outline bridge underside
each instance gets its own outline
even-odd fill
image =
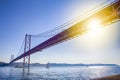
[[[38,51],[42,51],[42,50],[57,44],[73,38],[79,35],[81,35],[88,31],[90,29],[88,29],[86,24],[90,22],[92,19],[97,18],[101,20],[101,25],[106,25],[112,22],[113,21],[120,19],[120,0],[119,0],[115,2],[106,7],[105,7],[92,15],[89,16],[83,20],[75,24],[69,28],[61,32],[54,36],[42,43],[33,48],[19,56],[10,62],[10,63],[14,63],[13,62],[18,60],[24,57],[34,53]]]

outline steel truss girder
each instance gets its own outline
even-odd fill
[[[38,51],[42,51],[42,50],[57,44],[62,42],[73,38],[79,35],[81,35],[88,31],[88,28],[85,26],[87,26],[86,24],[90,21],[95,18],[99,18],[101,20],[101,24],[104,25],[110,24],[112,21],[120,19],[120,0],[117,0],[117,1],[104,8],[101,10],[100,10],[92,15],[89,16],[85,19],[79,22],[67,29],[59,33],[47,40],[33,48],[19,56],[19,57],[16,58],[12,61],[9,63],[13,63],[13,62],[22,58],[29,55],[34,53]]]

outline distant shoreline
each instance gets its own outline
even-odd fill
[[[62,63],[49,63],[49,66],[53,67],[51,66],[55,67],[53,66],[57,67],[61,67],[64,66],[62,67],[67,66],[88,66],[86,67],[91,66],[118,66],[119,68],[119,65],[115,64],[101,64],[103,63],[97,64],[86,64],[80,63],[76,64]],[[17,66],[15,65],[20,66],[24,65],[22,64],[24,63],[20,62],[13,63],[9,65],[7,64],[9,63],[1,62],[0,61],[0,66],[7,66],[5,65],[12,66]],[[39,66],[37,67],[41,66],[39,67],[46,66],[46,64],[35,63],[31,63],[30,66]]]

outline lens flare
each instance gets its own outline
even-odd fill
[[[92,32],[96,32],[97,31],[101,28],[101,24],[100,20],[96,19],[91,20],[88,24],[88,30]]]

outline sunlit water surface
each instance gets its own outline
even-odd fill
[[[0,80],[89,80],[95,78],[106,76],[118,74],[120,74],[120,67],[111,67],[97,66],[93,66],[85,67],[75,66],[77,67],[73,66],[75,67],[50,67],[49,69],[42,67],[32,67],[30,68],[30,72],[29,76],[23,76],[22,68],[6,67],[0,67]]]

